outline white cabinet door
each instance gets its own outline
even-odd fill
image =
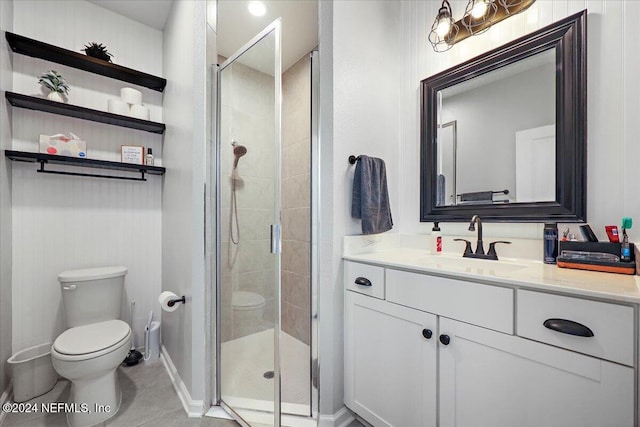
[[[437,318],[433,315],[356,293],[347,290],[345,298],[345,402],[347,406],[374,426],[419,427],[434,427],[436,423],[436,360]],[[428,331],[434,334],[428,339]]]
[[[439,344],[440,404],[440,427],[541,427],[630,427],[634,425],[634,370],[630,368],[514,336],[500,333],[440,317],[440,334],[451,337],[448,345]]]

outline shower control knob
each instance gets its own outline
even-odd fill
[[[432,330],[428,329],[423,329],[422,332],[423,337],[427,339],[431,339],[433,334]]]
[[[447,345],[450,343],[450,338],[448,335],[444,335],[444,334],[439,336],[439,340],[442,344],[446,346]]]

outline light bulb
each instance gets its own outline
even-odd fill
[[[487,2],[486,0],[476,0],[472,9],[470,13],[471,13],[472,17],[477,19],[483,17],[486,12],[488,7]]]
[[[266,6],[260,1],[250,1],[248,5],[248,9],[251,14],[255,16],[261,16],[265,15],[266,11]]]
[[[444,18],[440,18],[436,27],[435,31],[438,35],[440,38],[444,38],[449,32],[451,28],[451,25],[450,20],[447,16],[447,18],[443,17]]]

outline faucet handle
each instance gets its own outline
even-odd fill
[[[457,238],[455,238],[454,241],[462,241],[466,243],[466,244],[463,256],[466,256],[473,253],[471,246],[471,242],[465,239]]]
[[[493,259],[497,260],[497,254],[495,249],[495,245],[499,243],[504,244],[511,244],[511,242],[509,241],[495,241],[490,243],[489,248],[487,255],[490,256],[495,256],[495,258]]]

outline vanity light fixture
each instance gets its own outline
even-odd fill
[[[463,17],[454,23],[451,7],[447,0],[443,0],[442,5],[439,10],[428,38],[435,52],[443,52],[450,49],[453,45],[473,35],[477,35],[486,31],[493,25],[530,7],[536,0],[468,0]]]
[[[459,31],[459,26],[454,22],[451,7],[448,0],[443,0],[428,37],[429,41],[436,52],[443,52],[451,48],[455,42],[455,39]]]
[[[505,9],[508,14],[513,15],[517,14],[523,11],[529,7],[532,2],[528,0],[499,0],[499,4]]]
[[[249,11],[252,15],[260,17],[260,16],[264,16],[266,12],[266,7],[264,3],[260,1],[250,1],[247,7]]]
[[[490,0],[469,0],[465,9],[465,12],[461,21],[464,26],[471,35],[476,35],[486,31],[490,28],[495,19],[498,8],[497,2]]]

